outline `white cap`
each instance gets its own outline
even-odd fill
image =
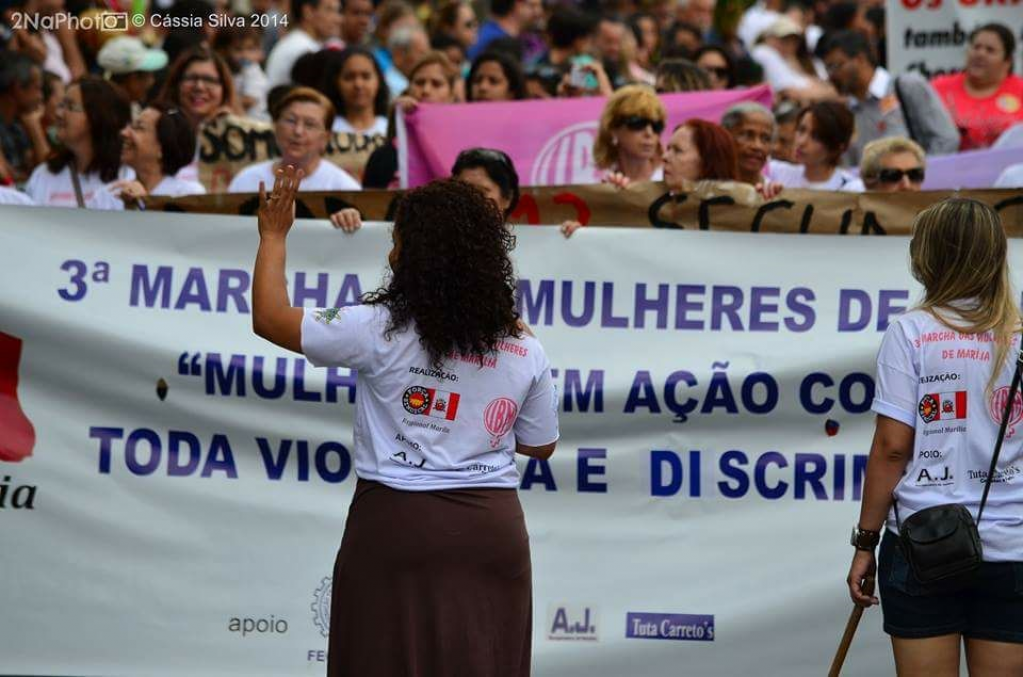
[[[803,36],[805,30],[798,23],[788,16],[781,16],[762,32],[761,36],[781,38],[792,36]]]
[[[120,75],[140,71],[156,71],[165,67],[168,62],[168,56],[162,49],[148,49],[141,40],[135,37],[127,36],[118,36],[106,42],[97,57],[97,62],[104,70],[113,75]]]

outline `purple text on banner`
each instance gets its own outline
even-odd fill
[[[690,641],[715,641],[714,615],[673,614],[661,613],[629,612],[626,619],[626,638]]]
[[[593,163],[593,143],[606,99],[602,97],[581,98],[520,101],[513,102],[421,105],[405,116],[405,133],[399,140],[399,152],[406,154],[408,171],[407,185],[413,187],[447,176],[459,152],[467,148],[482,147],[503,150],[511,157],[523,185],[555,185],[596,183],[602,174]],[[770,107],[772,99],[769,87],[762,85],[755,88],[662,95],[662,99],[668,111],[667,126],[662,139],[667,140],[675,126],[692,117],[719,123],[723,113],[734,104],[746,101],[755,101]]]

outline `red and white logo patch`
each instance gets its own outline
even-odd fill
[[[403,395],[402,402],[404,408],[410,413],[416,415],[423,415],[452,421],[456,419],[460,397],[458,393],[449,392],[420,386],[412,386],[407,389]]]
[[[1004,416],[1008,398],[1009,386],[1004,386],[994,390],[989,400],[989,413],[992,419],[995,423],[1000,425]],[[1005,439],[1010,439],[1014,435],[1015,427],[1023,418],[1023,393],[1016,391],[1011,410],[1009,413],[1008,424]]]
[[[484,426],[492,437],[491,446],[495,447],[499,445],[501,440],[513,427],[518,414],[518,406],[515,401],[505,397],[501,397],[491,401],[484,410]]]
[[[956,391],[952,392],[929,394],[924,395],[918,406],[918,411],[924,423],[929,423],[935,420],[944,420],[965,419],[967,414],[967,391]]]

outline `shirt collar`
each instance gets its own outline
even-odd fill
[[[875,68],[874,74],[868,86],[868,95],[876,99],[881,99],[887,96],[891,78],[890,74],[882,67],[879,66]]]

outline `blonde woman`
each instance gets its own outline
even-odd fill
[[[606,172],[604,181],[622,186],[634,181],[658,181],[662,179],[662,150],[661,135],[665,128],[667,114],[664,106],[651,87],[643,85],[628,85],[617,90],[609,97],[601,116],[598,134],[594,144],[593,152],[596,166]]]
[[[1019,348],[1020,315],[1010,282],[1006,237],[997,212],[974,199],[952,198],[933,205],[916,217],[910,249],[912,273],[925,289],[924,301],[889,325],[877,359],[877,388],[872,409],[879,415],[868,462],[859,522],[853,534],[855,553],[847,581],[853,602],[868,608],[879,600],[863,592],[862,581],[876,571],[886,632],[891,636],[898,675],[957,676],[964,640],[970,675],[1023,675],[1023,487],[1018,468],[1020,438],[1010,425],[979,527],[984,560],[977,574],[954,593],[922,585],[914,576],[898,544],[894,496],[900,522],[926,508],[955,502],[966,507],[976,520]],[[1016,393],[1014,412],[1023,399]],[[881,541],[876,561],[873,548]]]

